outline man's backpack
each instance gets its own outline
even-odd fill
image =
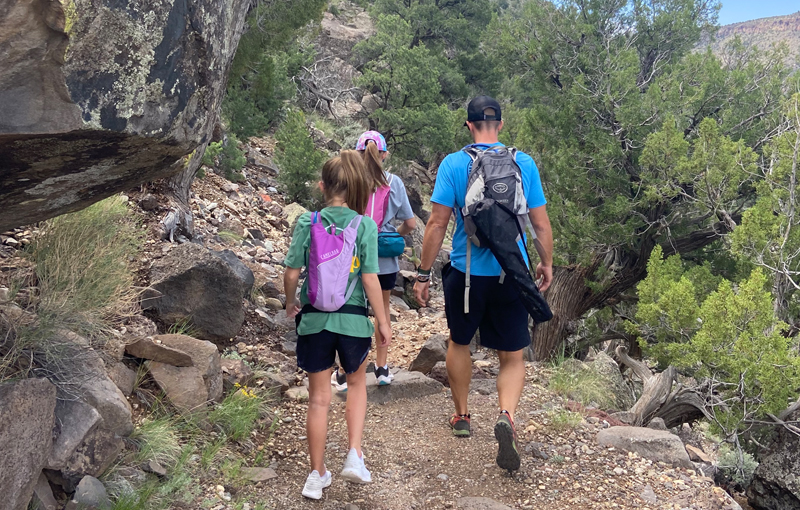
[[[536,286],[527,264],[518,247],[518,241],[522,239],[528,210],[522,182],[521,170],[516,161],[516,148],[491,145],[483,150],[471,144],[463,149],[470,157],[472,162],[468,179],[465,204],[461,211],[465,232],[468,237],[465,288],[465,313],[469,313],[469,303],[471,248],[473,244],[489,249],[498,261],[503,271],[500,277],[501,284],[508,275],[519,293],[525,307],[536,322],[544,322],[552,318],[552,312]]]
[[[349,307],[345,305],[353,293],[358,281],[357,277],[348,287],[348,281],[352,266],[356,245],[358,229],[362,219],[361,215],[355,216],[348,226],[338,235],[335,224],[330,225],[330,233],[323,224],[319,212],[314,212],[312,218],[310,248],[308,268],[308,296],[311,308],[304,307],[303,312],[336,312],[366,315],[366,309],[361,307]]]

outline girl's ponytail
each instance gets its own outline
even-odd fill
[[[332,197],[340,197],[346,202],[349,208],[360,214],[364,214],[372,189],[372,180],[367,174],[363,159],[357,151],[351,150],[342,150],[340,155],[329,160],[324,165],[322,171],[322,179],[326,201],[330,201]]]
[[[389,185],[383,170],[383,167],[381,155],[376,143],[372,142],[373,143],[366,143],[366,146],[363,155],[366,168],[369,179],[372,183],[372,188],[384,187]]]

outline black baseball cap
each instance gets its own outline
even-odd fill
[[[501,121],[501,111],[500,104],[494,99],[488,96],[482,95],[484,96],[478,96],[471,100],[467,108],[467,122],[471,122],[487,120],[492,121]]]

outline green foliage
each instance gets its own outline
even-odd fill
[[[782,334],[786,326],[775,317],[770,293],[764,289],[768,281],[761,270],[755,269],[748,278],[736,285],[722,279],[710,293],[702,275],[705,271],[684,271],[676,255],[663,261],[659,247],[653,253],[648,264],[648,276],[639,285],[639,306],[636,314],[637,326],[631,328],[645,339],[648,348],[665,364],[672,364],[698,378],[707,378],[715,385],[716,391],[724,405],[713,406],[710,410],[714,424],[728,441],[752,426],[753,420],[764,419],[783,410],[790,400],[795,400],[800,381],[800,361],[791,339]]]
[[[798,162],[800,158],[800,93],[796,93],[784,102],[784,115],[786,130],[780,135],[774,138],[767,148],[766,153],[770,163],[763,173],[763,180],[756,185],[756,203],[744,213],[741,224],[731,235],[733,252],[763,268],[774,276],[773,289],[776,307],[782,319],[789,321],[800,313],[800,304],[796,290],[800,271],[800,215],[798,211],[798,195],[800,188],[798,181]]]
[[[245,387],[228,396],[209,413],[208,418],[210,424],[220,430],[230,439],[236,441],[241,441],[248,438],[255,429],[263,411],[264,399]]]
[[[223,147],[222,141],[218,141],[209,143],[204,153],[202,160],[202,164],[214,168],[217,166],[217,158],[222,151]]]
[[[223,115],[228,121],[229,127],[236,136],[243,138],[263,133],[277,117],[284,102],[295,95],[295,87],[291,80],[303,64],[308,64],[313,56],[310,48],[302,48],[292,40],[298,30],[312,20],[320,18],[326,0],[305,0],[293,1],[281,0],[273,2],[257,2],[246,18],[247,27],[239,42],[229,76],[227,93],[223,103]]]
[[[580,425],[582,418],[580,414],[561,408],[552,410],[547,413],[547,416],[550,421],[550,427],[557,431],[564,431],[573,429]]]
[[[179,439],[178,429],[174,418],[168,417],[144,420],[141,425],[137,427],[131,435],[130,439],[136,447],[135,462],[141,464],[151,461],[155,461],[167,468],[174,466],[180,457],[182,450]]]
[[[316,148],[307,128],[305,117],[301,111],[291,111],[275,135],[277,143],[275,160],[281,171],[278,177],[279,182],[286,187],[288,201],[297,202],[307,207],[312,205],[314,187],[319,178],[322,165],[327,156]]]
[[[39,315],[57,318],[60,325],[82,334],[92,334],[105,328],[131,313],[137,297],[133,284],[133,274],[129,265],[141,249],[144,233],[128,209],[127,200],[115,195],[75,213],[63,215],[47,221],[32,246],[31,257],[36,266],[40,301],[38,308]]]
[[[717,466],[725,477],[741,487],[745,488],[749,487],[753,477],[755,469],[758,467],[758,463],[750,453],[744,452],[740,452],[731,448],[727,445],[723,444],[720,448],[717,460]]]
[[[594,405],[604,409],[609,409],[616,404],[613,392],[604,378],[592,366],[573,359],[568,359],[554,368],[553,372],[548,381],[548,387],[557,394],[565,398],[576,401],[584,405]]]

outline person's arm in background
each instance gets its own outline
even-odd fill
[[[407,235],[413,231],[416,227],[416,220],[413,216],[412,218],[406,220],[397,228],[397,232],[403,237]]]
[[[429,271],[436,259],[440,251],[452,213],[452,208],[433,202],[432,203],[432,212],[425,229],[421,258],[419,269]],[[430,280],[426,282],[421,282],[417,281],[414,286],[415,299],[423,306],[426,306],[429,299],[429,292]]]
[[[386,311],[384,305],[382,291],[377,274],[369,273],[366,274],[362,273],[362,284],[366,293],[368,301],[374,312],[381,338],[381,342],[380,347],[390,346],[392,334],[389,319],[386,315]]]
[[[543,279],[539,285],[539,290],[543,292],[549,287],[552,282],[553,274],[553,240],[551,224],[546,209],[546,205],[529,209],[529,218],[536,236],[533,242],[540,259],[536,269],[536,280]]]

